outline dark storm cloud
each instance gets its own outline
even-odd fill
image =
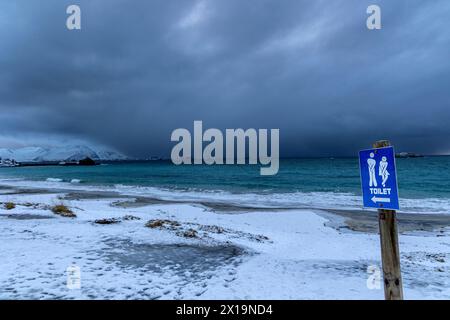
[[[270,0],[143,1],[107,0],[73,1],[53,0],[43,1],[16,0],[0,3],[0,136],[27,136],[70,136],[112,146],[132,156],[167,155],[171,147],[170,132],[179,127],[191,128],[194,120],[203,120],[205,126],[223,128],[280,128],[280,149],[283,156],[350,155],[379,138],[390,138],[399,149],[431,153],[450,152],[450,3],[446,0],[427,1],[411,0],[382,1],[348,0],[334,1]],[[82,31],[68,31],[65,26],[66,7],[71,4],[79,4],[82,11]],[[381,5],[383,30],[370,32],[366,27],[366,7],[374,3]]]

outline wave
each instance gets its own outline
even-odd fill
[[[69,181],[63,180],[65,179],[57,178],[48,178],[44,181],[53,183],[64,182],[70,182],[72,184],[77,184],[81,183],[81,180],[79,179],[72,179]]]
[[[136,197],[148,197],[168,201],[176,201],[196,203],[208,202],[258,208],[288,209],[301,208],[332,209],[362,209],[361,196],[352,193],[336,192],[302,192],[280,193],[273,192],[249,193],[237,193],[221,190],[178,189],[142,186],[134,186],[119,184],[107,186],[80,184],[81,180],[73,179],[69,182],[54,178],[49,178],[44,181],[30,181],[22,179],[0,179],[0,184],[16,187],[37,188],[55,188],[70,191],[115,192],[120,195]],[[410,199],[400,198],[401,212],[435,213],[450,214],[450,199],[443,198]]]

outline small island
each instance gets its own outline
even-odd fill
[[[399,152],[401,153],[396,153],[395,156],[397,158],[417,158],[424,157],[424,155],[416,153],[406,152]]]

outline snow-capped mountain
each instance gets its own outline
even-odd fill
[[[79,145],[73,146],[47,147],[27,147],[16,149],[10,149],[0,148],[0,158],[5,159],[13,159],[19,162],[32,162],[55,161],[77,161],[88,157],[94,160],[124,160],[129,159],[121,153],[103,148],[97,148],[95,149],[87,146]]]

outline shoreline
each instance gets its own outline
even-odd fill
[[[113,206],[126,209],[143,207],[155,205],[180,205],[185,204],[202,207],[214,213],[227,214],[237,214],[257,212],[285,212],[303,210],[307,210],[312,211],[330,220],[329,225],[338,230],[343,230],[347,229],[353,231],[371,233],[378,233],[378,219],[376,210],[352,209],[340,209],[313,207],[275,207],[251,206],[217,201],[217,202],[202,200],[172,200],[160,199],[148,196],[122,194],[117,191],[100,191],[59,188],[29,188],[10,186],[0,183],[0,190],[10,191],[7,193],[0,193],[0,195],[41,194],[64,194],[61,200],[68,201],[111,199],[122,199],[111,204]],[[450,214],[440,213],[428,213],[398,212],[397,216],[399,231],[401,233],[416,231],[437,232],[444,232],[446,227],[450,227]]]
[[[35,189],[72,193],[97,193],[101,196],[106,194],[125,196],[130,196],[136,198],[151,198],[155,201],[161,201],[179,203],[202,203],[217,211],[236,211],[260,209],[281,210],[299,209],[326,210],[362,210],[361,196],[355,191],[312,191],[292,190],[281,189],[278,193],[275,189],[259,190],[255,189],[243,190],[238,187],[232,187],[228,188],[219,186],[215,189],[211,189],[207,186],[188,188],[181,184],[179,189],[174,184],[164,185],[129,184],[110,181],[97,184],[89,180],[84,180],[81,174],[70,175],[65,178],[53,178],[50,172],[48,176],[36,180],[24,179],[19,176],[0,179],[0,193],[2,192],[1,187],[23,189],[31,193]],[[407,213],[430,214],[450,214],[450,197],[438,194],[425,198],[400,198],[401,209],[397,212]]]

